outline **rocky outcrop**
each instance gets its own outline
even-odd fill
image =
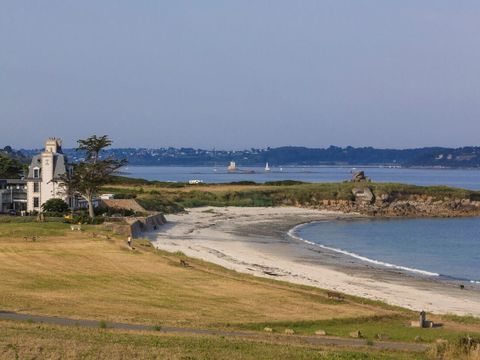
[[[354,188],[352,189],[352,193],[355,198],[355,202],[357,203],[370,204],[375,201],[375,197],[373,193],[370,188],[366,187],[364,188]]]
[[[367,177],[365,175],[364,171],[358,171],[354,173],[353,172],[351,182],[366,182],[371,180]]]
[[[386,217],[449,217],[480,216],[480,201],[473,201],[469,199],[460,199],[446,198],[434,200],[432,197],[423,195],[415,195],[396,198],[388,194],[381,194],[375,195],[371,190],[366,188],[361,191],[358,189],[352,191],[354,198],[353,200],[323,200],[317,204],[310,204],[311,207],[328,210],[346,212],[344,213],[355,212],[371,216]]]

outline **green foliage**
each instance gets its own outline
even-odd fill
[[[100,224],[104,222],[104,219],[101,217],[97,217],[91,218],[88,213],[84,210],[81,211],[77,212],[76,212],[73,217],[69,222],[69,223],[78,224],[91,224],[95,225],[96,224]]]
[[[17,160],[3,154],[0,154],[0,178],[20,178],[20,176],[23,170],[23,165]]]
[[[114,195],[114,199],[135,199],[137,196],[137,194],[133,193],[115,193]]]
[[[54,198],[47,200],[42,206],[42,208],[43,212],[53,214],[57,214],[57,216],[60,216],[65,214],[69,210],[69,206],[68,205],[64,200],[56,198]]]
[[[257,182],[251,181],[237,181],[235,182],[231,182],[227,184],[232,185],[260,185],[256,183]]]
[[[126,217],[136,215],[136,213],[134,210],[130,209],[117,208],[105,207],[107,208],[103,208],[102,215],[106,216],[119,215],[123,217]]]
[[[89,209],[89,216],[92,220],[95,216],[94,212],[93,199],[101,187],[107,184],[116,170],[125,165],[127,161],[110,158],[101,159],[100,154],[102,150],[111,145],[111,142],[106,135],[99,137],[95,135],[83,140],[78,140],[79,145],[77,150],[86,153],[86,158],[84,161],[74,165],[73,172],[65,174],[62,178],[63,184],[68,188],[70,192],[78,192],[87,200]]]
[[[295,185],[304,184],[305,182],[293,180],[283,180],[279,181],[271,181],[265,182],[265,185],[272,186],[283,186],[281,185],[288,186]]]
[[[174,201],[167,196],[159,193],[153,193],[155,194],[150,194],[137,198],[136,200],[141,206],[147,210],[152,211],[156,211],[166,213],[178,213],[184,211],[184,207],[180,204]]]

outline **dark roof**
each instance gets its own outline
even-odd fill
[[[53,157],[53,161],[54,171],[53,178],[59,178],[59,176],[65,174],[67,169],[67,157],[63,154],[59,153],[55,153]],[[33,178],[33,171],[35,167],[42,168],[41,159],[41,154],[33,156],[29,169],[27,178]]]

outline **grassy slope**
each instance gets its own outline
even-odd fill
[[[391,340],[412,341],[417,334],[427,341],[441,338],[454,338],[464,333],[480,332],[480,320],[455,317],[435,318],[445,323],[445,327],[440,329],[412,329],[407,326],[409,320],[417,317],[413,313],[379,303],[350,297],[343,304],[327,299],[323,290],[239,274],[205,262],[188,259],[192,267],[185,268],[178,265],[183,255],[154,251],[145,240],[135,242],[136,251],[129,251],[123,241],[118,239],[93,238],[92,232],[101,233],[96,227],[86,227],[83,233],[72,233],[66,224],[58,223],[0,224],[0,309],[36,314],[136,323],[201,327],[261,330],[267,325],[279,332],[291,327],[301,334],[311,334],[318,329],[326,329],[330,335],[346,336],[349,331],[360,330],[371,340],[378,333],[387,334]],[[178,356],[198,347],[198,358],[207,357],[209,345],[218,352],[216,357],[223,357],[221,349],[227,343],[233,356],[243,354],[242,358],[252,358],[258,350],[265,358],[288,357],[297,352],[306,358],[314,354],[307,348],[293,349],[286,345],[269,345],[267,351],[261,346],[240,340],[164,337],[160,341],[138,335],[103,335],[100,331],[86,336],[85,330],[38,329],[33,326],[30,331],[22,332],[23,336],[30,336],[29,344],[42,343],[39,347],[54,348],[58,351],[67,351],[70,344],[93,354],[103,342],[119,352],[137,351],[135,344],[139,344],[138,351],[147,353],[161,341],[166,354]],[[12,344],[20,338],[18,325],[0,322],[4,347],[2,351],[13,351]],[[25,241],[23,236],[41,235],[36,242]],[[57,346],[54,341],[57,331],[62,341]]]
[[[26,241],[21,237],[12,237],[12,229],[0,232],[0,274],[7,274],[0,283],[0,302],[3,309],[43,314],[151,324],[154,320],[166,324],[200,325],[238,323],[257,321],[314,320],[336,317],[369,316],[377,312],[388,315],[398,311],[366,303],[354,302],[346,304],[338,304],[326,298],[324,291],[255,278],[225,270],[216,266],[198,261],[190,260],[194,267],[186,268],[179,266],[179,256],[157,251],[136,242],[137,251],[131,251],[119,240],[107,240],[92,237],[88,231],[80,234],[70,232],[66,224],[56,223],[49,224],[51,236],[45,235],[45,224],[31,223],[26,229],[23,224],[19,225],[19,233],[33,235],[39,233],[44,234],[37,242]]]
[[[352,189],[356,187],[369,186],[377,196],[381,194],[389,194],[392,199],[400,199],[412,196],[418,196],[431,197],[435,200],[442,200],[446,197],[458,199],[480,199],[480,192],[437,186],[424,187],[412,185],[388,183],[309,183],[288,185],[280,184],[250,184],[242,185],[238,184],[192,185],[175,183],[171,184],[158,182],[132,182],[122,183],[118,182],[105,188],[105,192],[109,192],[131,196],[135,196],[146,209],[170,212],[180,211],[182,207],[190,207],[210,205],[215,206],[268,206],[297,205],[314,205],[323,200],[352,200]]]

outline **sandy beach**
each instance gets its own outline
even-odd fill
[[[230,207],[225,208],[205,207],[189,209],[187,213],[167,216],[168,222],[158,231],[146,234],[157,248],[173,252],[180,251],[189,256],[202,259],[240,272],[265,277],[337,291],[412,309],[442,314],[447,313],[480,316],[480,292],[469,285],[462,291],[457,284],[439,280],[433,277],[414,275],[404,271],[377,266],[303,242],[288,235],[288,231],[296,225],[310,221],[361,216],[354,214],[347,214],[290,207],[266,208],[256,208]]]

